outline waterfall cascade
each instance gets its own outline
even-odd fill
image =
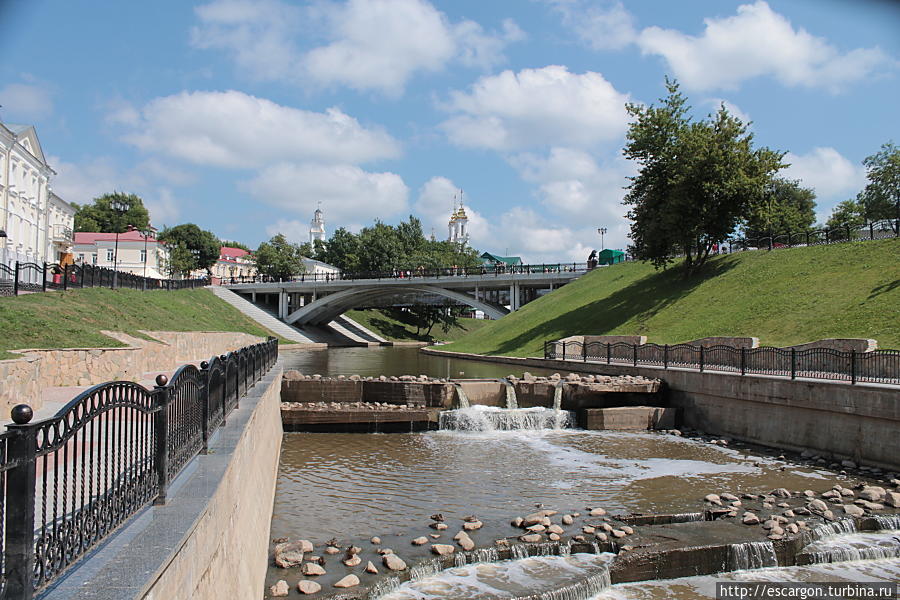
[[[510,547],[511,559],[500,561],[497,549],[491,548],[456,554],[453,567],[441,570],[442,560],[436,559],[415,565],[411,568],[409,582],[401,583],[399,577],[386,577],[379,580],[366,596],[367,600],[406,600],[413,598],[432,600],[447,600],[468,597],[514,598],[518,600],[586,600],[594,597],[610,586],[609,562],[613,555],[571,554],[569,544],[550,543],[539,545],[514,545]],[[538,579],[546,584],[547,589],[536,590],[534,584]],[[516,582],[523,575],[526,581]]]
[[[518,409],[518,405],[516,391],[515,386],[511,382],[506,379],[500,379],[500,382],[504,384],[505,388],[506,396],[506,408],[511,410]]]
[[[805,538],[804,554],[808,555],[810,562],[815,564],[900,557],[900,515],[872,515],[880,530],[863,532],[858,531],[855,521],[850,519],[824,524],[814,528]]]
[[[453,383],[457,393],[459,409],[466,409],[470,408],[469,400],[462,386],[457,383]]]
[[[738,544],[733,544],[729,546],[729,566],[734,570],[744,570],[755,569],[778,566],[777,557],[775,553],[774,546],[771,541],[760,541],[756,542],[746,542]]]
[[[478,405],[463,409],[442,411],[440,415],[439,426],[440,430],[450,430],[484,432],[520,430],[556,430],[573,426],[575,422],[574,415],[568,411],[557,411],[540,407],[524,409],[503,409]]]

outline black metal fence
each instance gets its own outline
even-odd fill
[[[65,290],[92,287],[125,288],[143,290],[172,290],[202,287],[208,284],[206,279],[166,280],[144,277],[129,273],[87,264],[76,264],[26,263],[17,261],[12,267],[0,263],[0,296],[8,296],[17,295],[22,292],[41,292],[49,290]]]
[[[753,239],[743,238],[730,240],[725,243],[734,251],[761,249],[771,250],[781,248],[804,246],[809,246],[856,241],[871,241],[896,237],[900,237],[900,219],[886,219],[859,226],[846,225],[830,229],[812,230],[800,232],[789,232],[760,237]]]
[[[828,348],[803,349],[766,347],[754,348],[739,348],[731,346],[702,346],[687,344],[670,345],[588,342],[574,341],[545,341],[544,346],[544,358],[550,359],[637,366],[661,366],[665,369],[672,367],[697,369],[701,371],[718,371],[745,374],[755,374],[847,381],[853,384],[861,382],[900,384],[900,350],[877,350],[869,352],[844,351]]]
[[[82,392],[51,418],[30,424],[31,409],[22,404],[12,410],[14,423],[0,437],[0,599],[29,599],[148,503],[164,504],[168,486],[194,455],[206,453],[208,440],[247,391],[267,373],[279,356],[276,338],[202,362],[199,369],[193,365],[182,365],[169,380],[161,374],[152,390],[126,380],[100,384]]]

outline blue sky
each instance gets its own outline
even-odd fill
[[[627,124],[624,102],[652,103],[664,94],[664,76],[677,77],[699,117],[723,103],[750,121],[758,144],[788,152],[786,175],[816,189],[822,220],[837,202],[854,196],[865,182],[861,160],[889,140],[900,141],[897,104],[900,93],[900,9],[896,3],[876,0],[705,1],[469,0],[353,0],[339,1],[239,0],[128,2],[42,0],[0,2],[0,121],[34,124],[56,175],[51,185],[66,200],[82,203],[114,188],[143,196],[156,226],[193,221],[221,236],[255,245],[279,231],[304,242],[312,213],[320,201],[329,233],[341,225],[355,230],[378,219],[392,224],[413,213],[443,238],[455,189],[464,189],[474,247],[536,261],[581,260],[600,243],[597,227],[607,227],[606,247],[625,247],[628,227],[620,201],[633,167],[620,156]]]

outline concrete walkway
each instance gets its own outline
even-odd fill
[[[211,286],[207,288],[218,297],[235,307],[241,312],[280,337],[298,343],[313,343],[316,342],[295,328],[281,321],[275,317],[234,292],[221,286]]]

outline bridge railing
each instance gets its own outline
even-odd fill
[[[296,282],[319,282],[365,280],[392,280],[461,277],[488,277],[493,276],[568,273],[582,273],[592,269],[585,263],[554,263],[552,264],[517,265],[497,265],[470,267],[454,267],[403,269],[397,269],[389,271],[376,271],[302,274],[287,279],[262,276],[248,276],[228,278],[222,278],[221,283],[226,286],[247,283],[281,283],[289,281]]]
[[[31,409],[24,404],[13,408],[13,423],[0,436],[0,576],[0,600],[31,599],[148,503],[164,504],[169,484],[195,455],[206,452],[209,436],[225,423],[226,415],[237,406],[241,396],[267,373],[279,356],[276,338],[201,362],[200,366],[182,365],[169,381],[163,374],[157,377],[153,390],[133,382],[117,381],[96,385],[78,395],[53,417],[31,424]]]
[[[815,348],[805,349],[769,347],[747,348],[720,345],[708,346],[685,344],[670,345],[592,342],[585,343],[577,340],[565,341],[545,341],[544,346],[544,359],[571,360],[586,362],[636,366],[662,366],[665,370],[671,367],[737,373],[741,375],[754,374],[846,381],[854,384],[862,382],[900,384],[900,350],[876,350],[867,352],[845,351],[829,348]]]

